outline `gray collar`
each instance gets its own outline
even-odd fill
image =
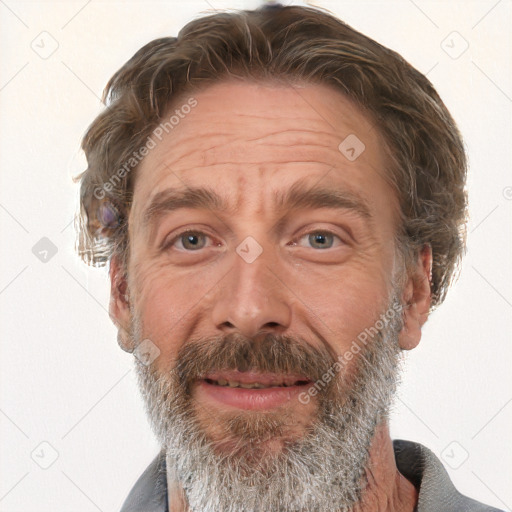
[[[419,499],[415,512],[500,512],[499,510],[485,505],[462,495],[456,490],[440,460],[427,448],[420,444],[409,441],[395,440],[393,444],[398,469],[417,489],[419,493]],[[121,512],[168,512],[167,481],[166,477],[165,452],[161,451],[137,481],[124,503]]]
[[[421,444],[402,440],[394,440],[393,444],[398,471],[415,486],[419,493],[418,503],[415,512],[499,512],[499,510],[483,504],[460,494],[453,485],[445,468],[433,452]]]
[[[162,450],[151,463],[137,481],[126,499],[121,509],[121,512],[168,512],[167,482],[166,473],[165,451]]]

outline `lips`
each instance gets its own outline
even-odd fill
[[[269,386],[259,382],[249,383],[242,383],[235,381],[230,380],[228,381],[224,379],[215,380],[205,379],[207,383],[225,387],[235,388],[254,389],[263,389],[271,387],[289,387],[290,385],[284,383],[273,386]]]
[[[254,410],[272,409],[297,400],[297,396],[313,382],[303,375],[248,372],[230,371],[222,371],[208,374],[197,380],[197,399],[202,402],[239,409]]]

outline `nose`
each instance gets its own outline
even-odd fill
[[[283,276],[280,276],[276,266],[264,252],[254,261],[249,263],[236,253],[234,257],[234,263],[230,271],[219,284],[214,299],[212,318],[216,328],[226,333],[238,332],[248,337],[253,337],[262,332],[281,333],[288,329],[291,321],[291,308],[290,297],[291,293],[284,283]]]

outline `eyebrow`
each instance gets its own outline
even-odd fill
[[[352,211],[361,217],[370,220],[372,216],[370,208],[367,202],[359,195],[349,191],[344,191],[318,186],[308,186],[299,181],[293,184],[286,192],[276,191],[274,196],[277,209],[284,210],[305,209],[310,208],[314,209],[325,208],[331,208]]]
[[[276,210],[289,210],[330,208],[350,211],[367,220],[371,220],[372,216],[368,203],[360,196],[352,192],[316,186],[310,187],[301,182],[297,182],[284,192],[276,191],[274,195]],[[166,189],[156,194],[142,216],[142,227],[146,228],[153,224],[165,214],[182,208],[203,209],[218,212],[227,212],[232,210],[221,196],[213,190],[207,187],[188,187],[184,189]]]
[[[224,200],[214,191],[206,187],[188,187],[185,189],[167,189],[157,193],[143,214],[142,225],[145,228],[156,222],[156,220],[166,213],[174,211],[183,208],[205,209],[219,212],[228,210],[228,207]]]

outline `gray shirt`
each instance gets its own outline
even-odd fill
[[[420,494],[415,512],[504,512],[464,496],[456,490],[440,460],[427,448],[420,444],[409,441],[395,440],[393,443],[397,468],[416,488]],[[161,451],[144,472],[134,486],[124,503],[120,512],[169,512],[168,505],[165,452]]]

